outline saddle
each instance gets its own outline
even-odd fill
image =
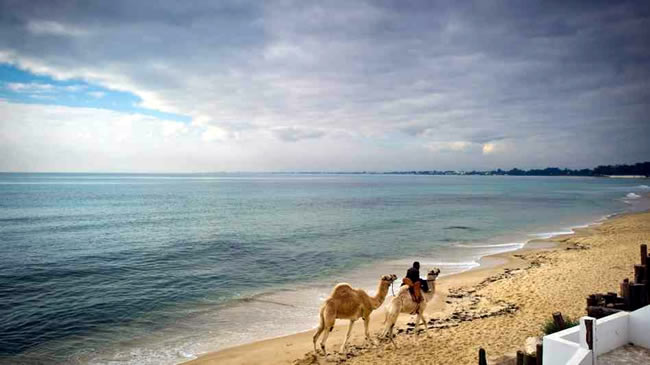
[[[410,294],[412,299],[415,303],[420,303],[423,299],[421,286],[421,282],[417,282],[413,283],[413,281],[408,278],[403,278],[402,283],[402,285],[407,285]]]

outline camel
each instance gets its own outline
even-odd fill
[[[364,319],[365,333],[366,340],[372,341],[369,334],[369,321],[371,312],[380,307],[383,303],[387,294],[389,286],[398,278],[395,274],[385,275],[380,278],[376,295],[371,298],[363,289],[352,288],[348,283],[340,283],[335,286],[332,292],[321,307],[319,327],[313,337],[314,352],[319,355],[316,345],[318,337],[324,332],[321,342],[321,349],[326,356],[325,344],[329,335],[333,328],[336,319],[347,319],[350,321],[348,330],[344,341],[339,351],[343,353],[351,333],[355,321],[360,318]]]
[[[423,299],[419,304],[414,302],[406,285],[400,287],[398,294],[391,299],[386,312],[385,325],[383,336],[388,337],[395,348],[396,346],[393,340],[393,336],[392,332],[398,317],[400,313],[417,314],[415,333],[418,333],[418,327],[420,322],[423,324],[428,337],[428,330],[426,321],[424,317],[424,312],[428,304],[434,297],[436,286],[436,281],[441,269],[435,268],[427,273],[427,279],[429,291],[423,293]]]

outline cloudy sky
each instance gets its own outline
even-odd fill
[[[526,168],[550,166],[579,167],[650,160],[650,2],[448,1],[315,1],[10,1],[0,0],[0,171],[136,171],[149,172],[444,169]]]

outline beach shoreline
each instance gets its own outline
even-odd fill
[[[458,288],[471,287],[504,273],[521,271],[530,267],[530,261],[526,259],[527,255],[542,253],[548,251],[561,252],[574,243],[567,243],[572,237],[576,238],[585,235],[590,235],[600,227],[615,224],[629,217],[650,217],[648,211],[641,213],[624,213],[611,215],[604,220],[592,223],[586,227],[577,227],[572,229],[573,233],[556,235],[548,238],[531,239],[520,249],[490,255],[482,257],[479,266],[463,272],[439,278],[436,296],[427,309],[427,318],[438,320],[448,317],[454,309],[447,299],[450,291]],[[196,359],[183,363],[188,365],[211,364],[284,364],[298,361],[309,362],[309,353],[312,349],[312,341],[313,329],[297,333],[268,339],[223,349],[202,355]],[[328,341],[328,351],[332,352],[340,347],[348,321],[338,321]],[[384,305],[372,314],[370,327],[372,333],[378,333],[382,327],[383,313],[386,304],[390,299],[390,293]],[[356,325],[349,343],[354,345],[363,343],[362,325]],[[399,318],[397,328],[402,327],[411,320],[411,316],[403,315]],[[374,352],[370,348],[367,352]]]

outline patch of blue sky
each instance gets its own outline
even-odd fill
[[[31,104],[58,105],[72,107],[81,107],[105,109],[127,113],[137,113],[163,119],[184,122],[189,122],[192,118],[182,115],[162,112],[155,110],[138,107],[141,99],[132,93],[112,90],[95,85],[79,80],[57,80],[45,75],[39,75],[28,72],[7,64],[0,64],[0,98],[11,102]]]

